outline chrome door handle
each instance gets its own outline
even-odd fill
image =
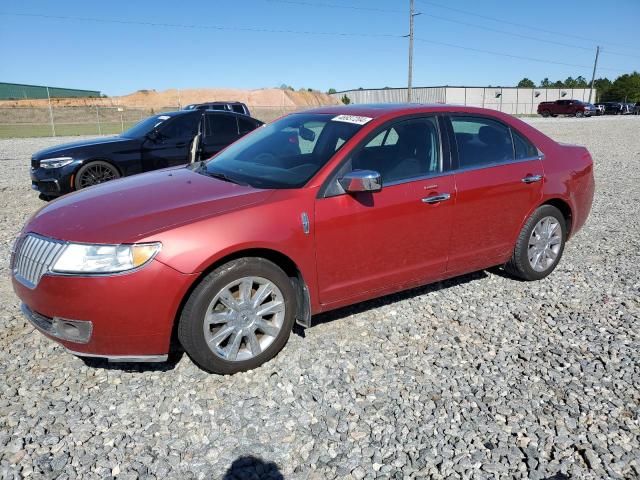
[[[536,175],[531,175],[524,177],[521,181],[526,184],[538,182],[542,180],[543,179],[543,175],[538,174]]]
[[[424,198],[422,199],[422,203],[433,204],[448,200],[450,199],[450,194],[448,193],[442,193],[444,194],[439,194],[437,195]]]

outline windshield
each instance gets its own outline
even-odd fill
[[[141,138],[143,137],[161,124],[172,117],[169,115],[156,115],[143,120],[121,134],[121,136],[129,138]]]
[[[212,159],[198,167],[198,172],[238,183],[245,183],[257,188],[299,188],[306,184],[349,139],[370,119],[363,117],[337,116],[333,114],[303,114],[290,115],[256,130],[251,134],[235,143]]]

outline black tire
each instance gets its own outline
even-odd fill
[[[121,175],[116,167],[109,163],[104,161],[90,161],[81,167],[76,174],[74,181],[74,186],[77,191],[84,188],[120,178]]]
[[[297,301],[296,294],[292,281],[282,269],[268,260],[260,258],[241,258],[227,263],[217,268],[205,277],[190,295],[182,311],[178,325],[178,340],[191,359],[201,368],[211,373],[222,374],[231,374],[256,368],[276,356],[287,342],[295,322]],[[285,310],[284,319],[278,334],[270,345],[261,353],[247,360],[229,361],[215,355],[206,342],[203,323],[208,307],[217,294],[229,284],[244,277],[261,277],[270,281],[281,291],[284,300]]]
[[[585,114],[581,111],[576,111],[575,113],[575,117],[580,118],[582,118],[584,115]]]
[[[551,114],[549,110],[543,110],[541,113],[541,115],[545,118],[549,117]]]
[[[556,207],[549,205],[543,205],[534,212],[525,223],[517,239],[512,258],[505,266],[505,270],[510,274],[525,281],[530,281],[539,280],[551,274],[558,264],[563,254],[567,234],[566,225],[566,221],[562,213]],[[560,226],[561,230],[560,236],[561,240],[558,253],[553,263],[543,271],[537,271],[531,265],[528,256],[529,240],[535,227],[541,219],[546,217],[552,217],[556,219]]]

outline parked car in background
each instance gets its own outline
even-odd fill
[[[623,106],[623,115],[631,115],[635,113],[636,104],[632,103],[624,103]]]
[[[602,102],[605,107],[605,114],[610,115],[619,115],[623,114],[624,109],[623,108],[623,104],[620,102]]]
[[[44,198],[54,197],[121,177],[184,164],[211,157],[239,138],[263,124],[261,121],[237,113],[217,111],[190,110],[164,113],[147,118],[118,136],[93,139],[55,146],[39,151],[32,156],[31,165],[32,188],[40,192]]]
[[[250,111],[246,104],[239,102],[231,102],[217,101],[215,102],[208,102],[196,104],[192,104],[188,105],[183,108],[185,110],[223,110],[230,111],[247,115],[250,115]]]
[[[633,113],[636,115],[640,115],[640,102],[636,102],[634,108]]]
[[[596,103],[594,106],[596,110],[596,114],[597,116],[604,115],[606,110],[606,108],[604,104],[600,103]]]
[[[580,117],[588,117],[596,114],[596,109],[592,104],[576,100],[557,100],[550,102],[541,102],[538,106],[537,112],[544,117],[563,115],[566,115]]]
[[[525,280],[539,280],[549,275],[560,262],[565,244],[584,225],[591,207],[594,190],[592,157],[584,147],[558,143],[517,118],[493,110],[449,105],[389,105],[328,106],[283,117],[233,144],[210,161],[135,176],[82,191],[44,207],[26,223],[16,242],[10,263],[13,288],[22,302],[22,311],[36,328],[77,355],[105,357],[113,361],[160,361],[166,359],[174,332],[189,356],[206,371],[229,374],[254,368],[275,356],[286,344],[295,321],[308,328],[312,315],[412,287],[502,264],[510,274]]]

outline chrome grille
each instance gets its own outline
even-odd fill
[[[48,272],[62,250],[65,246],[64,242],[50,239],[32,234],[28,234],[18,245],[12,263],[12,267],[15,278],[29,288],[35,288],[44,274]]]

